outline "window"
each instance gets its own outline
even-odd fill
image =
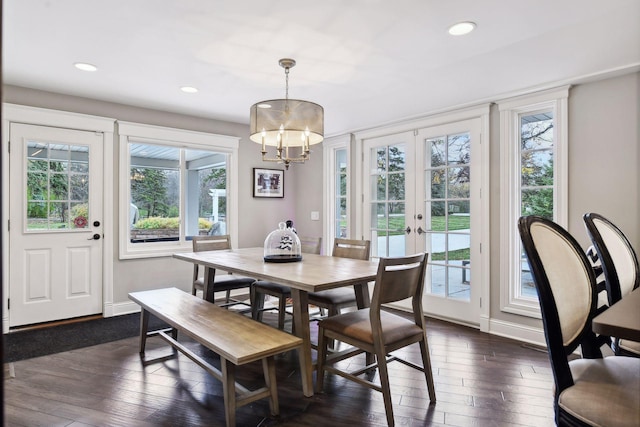
[[[331,233],[330,238],[326,239],[327,248],[331,246],[334,238],[350,238],[350,223],[349,219],[350,211],[350,205],[349,200],[350,194],[349,163],[350,159],[349,152],[349,136],[344,136],[332,139],[328,139],[323,142],[325,173],[325,177],[324,181],[327,186],[324,191],[325,197],[325,204],[327,211],[325,217],[325,223],[326,229]]]
[[[333,237],[346,238],[348,234],[347,223],[347,207],[348,203],[347,196],[347,178],[347,152],[346,148],[334,150],[335,196],[334,194],[335,202],[334,232]]]
[[[501,264],[501,306],[503,311],[532,316],[540,318],[537,294],[520,240],[517,224],[519,216],[536,215],[551,219],[566,227],[567,223],[567,107],[568,87],[504,101],[499,103],[501,123],[502,183],[501,212],[501,259],[509,261]]]
[[[166,256],[178,250],[190,250],[192,237],[198,235],[212,235],[233,234],[237,201],[233,200],[231,189],[235,187],[237,181],[236,164],[238,142],[237,138],[157,127],[120,123],[120,155],[121,231],[120,240],[121,258],[148,256]]]

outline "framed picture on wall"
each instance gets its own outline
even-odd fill
[[[253,197],[268,198],[284,198],[284,170],[269,169],[253,168]]]

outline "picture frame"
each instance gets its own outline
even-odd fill
[[[253,168],[253,197],[258,198],[284,198],[284,170],[257,168]]]

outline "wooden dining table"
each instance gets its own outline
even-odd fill
[[[205,266],[205,279],[204,298],[210,302],[214,301],[214,286],[211,286],[217,269],[258,279],[279,283],[290,287],[293,307],[294,330],[296,335],[302,338],[304,344],[299,352],[303,393],[308,397],[313,395],[313,367],[308,304],[308,293],[347,286],[354,286],[358,308],[369,307],[370,299],[367,283],[376,279],[378,262],[311,254],[303,254],[303,261],[284,263],[265,262],[263,256],[264,252],[263,247],[213,251],[182,253],[172,255],[178,259]]]
[[[637,288],[625,296],[593,319],[592,324],[592,330],[597,333],[603,335],[640,342],[640,288]]]

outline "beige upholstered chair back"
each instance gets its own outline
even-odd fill
[[[601,218],[595,217],[592,222],[599,232],[603,242],[608,251],[614,266],[615,270],[609,274],[616,274],[620,287],[621,297],[632,291],[638,280],[638,274],[640,274],[637,270],[636,263],[636,258],[633,251],[624,235],[622,235],[621,231],[610,222]]]
[[[582,253],[578,254],[576,250],[566,237],[547,224],[538,222],[531,225],[530,232],[552,292],[554,301],[555,299],[564,345],[567,346],[579,337],[588,321],[592,304],[593,291],[589,276],[589,268],[581,261]]]

